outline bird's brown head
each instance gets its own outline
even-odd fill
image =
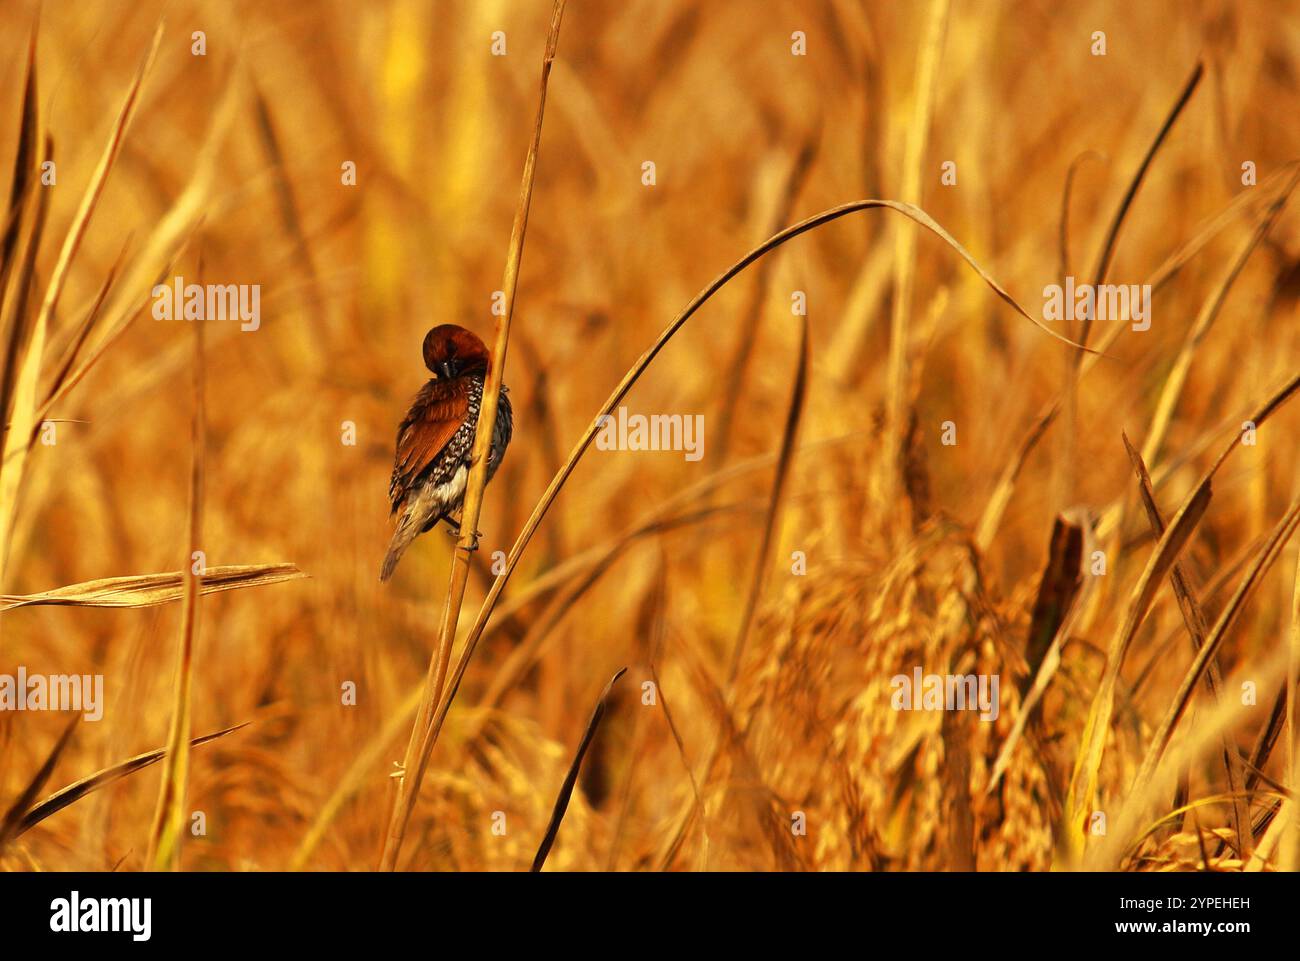
[[[475,333],[458,325],[445,324],[433,328],[427,334],[423,343],[423,356],[426,367],[440,380],[447,380],[466,375],[487,372],[490,356],[486,345]]]

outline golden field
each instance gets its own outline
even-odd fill
[[[619,381],[701,290],[782,228],[852,200],[882,199],[781,242],[727,282],[667,342],[619,404],[633,413],[703,415],[703,453],[587,449],[517,560],[434,746],[396,867],[415,870],[527,870],[602,690],[621,667],[545,868],[549,870],[1290,870],[1300,861],[1300,736],[1293,719],[1300,662],[1296,379],[1300,369],[1300,106],[1300,4],[1109,2],[572,0],[565,11],[549,86],[504,375],[515,410],[515,439],[486,496],[460,627],[464,637],[517,534]],[[0,710],[0,867],[9,870],[374,870],[380,863],[400,762],[438,636],[454,541],[440,530],[423,536],[381,586],[395,428],[426,373],[419,344],[432,325],[462,323],[491,343],[552,10],[544,0],[267,3],[13,1],[0,6],[0,202],[5,204],[0,343],[6,411],[0,673],[103,675],[103,719]],[[153,285],[175,279],[259,287],[261,322],[155,320]],[[1043,321],[1045,287],[1081,283],[1151,286],[1149,323]],[[997,714],[895,709],[895,679],[915,670],[1000,679]],[[27,824],[42,798],[134,756],[242,724],[240,730],[99,785]],[[284,565],[208,579],[184,576],[196,545],[210,567]],[[179,855],[158,854],[163,821],[180,817]]]

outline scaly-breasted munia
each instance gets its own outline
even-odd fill
[[[395,462],[389,490],[393,516],[401,514],[382,567],[380,581],[387,581],[408,545],[419,535],[445,519],[456,533],[466,487],[484,384],[490,358],[486,345],[476,334],[458,325],[446,324],[430,329],[423,342],[423,360],[433,377],[417,393],[398,430]],[[512,435],[512,411],[505,386],[501,388],[486,478],[490,481],[500,464]]]

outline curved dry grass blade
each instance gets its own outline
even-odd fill
[[[108,608],[143,608],[176,601],[184,596],[184,572],[175,572],[125,576],[93,580],[26,595],[0,595],[0,613],[22,607],[43,605]],[[274,584],[308,577],[294,564],[281,563],[266,565],[226,565],[206,568],[202,580],[201,591],[204,595]]]
[[[628,670],[620,668],[603,689],[557,797],[546,832],[536,854],[530,870],[535,873],[540,871],[548,855],[560,827],[579,773],[582,761],[595,735],[607,708],[607,699],[614,685]]]
[[[442,695],[470,569],[471,552],[477,547],[477,525],[481,511],[491,439],[494,432],[522,256],[539,153],[549,78],[557,47],[566,0],[555,0],[542,65],[538,106],[531,141],[524,163],[520,195],[508,249],[503,283],[504,301],[478,413],[471,463],[464,496],[460,522],[461,534],[453,553],[450,580],[442,614],[437,648],[430,660],[424,698],[404,756],[402,776],[397,778],[392,810],[380,859],[380,870],[394,870],[409,818],[421,785],[433,745],[432,718]]]
[[[1031,315],[950,235],[923,211],[910,205],[886,200],[869,199],[848,203],[823,211],[780,232],[759,245],[721,274],[694,298],[624,376],[576,444],[562,468],[553,478],[531,514],[507,557],[504,571],[494,581],[467,638],[451,682],[435,716],[432,736],[435,740],[486,623],[528,544],[579,461],[589,448],[606,417],[614,410],[678,330],[710,299],[734,277],[759,258],[799,235],[853,213],[870,209],[889,209],[908,217],[948,243],[993,292],[1023,317],[1055,339],[1099,357],[1101,352],[1080,345],[1053,331]]]
[[[26,811],[19,826],[16,836],[20,836],[45,819],[97,790],[153,764],[164,757],[167,753],[165,749],[157,749],[133,757],[81,779],[61,789]],[[206,735],[195,738],[188,743],[191,749],[226,736],[248,726],[249,721]]]
[[[15,800],[0,821],[0,852],[4,849],[7,843],[21,832],[20,828],[24,814],[43,788],[52,773],[59,758],[70,741],[73,732],[81,719],[80,714],[74,714],[45,761],[24,790]]]
[[[188,520],[189,565],[185,573],[177,671],[169,743],[146,861],[152,871],[178,870],[180,866],[180,845],[185,823],[184,801],[188,782],[194,653],[199,637],[199,612],[203,571],[194,561],[200,554],[202,542],[205,468],[206,425],[204,361],[204,322],[195,322],[194,328],[192,447]],[[198,273],[202,285],[203,260],[200,255]]]

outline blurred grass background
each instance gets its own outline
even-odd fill
[[[1074,422],[1056,423],[1028,460],[992,544],[972,551],[969,536],[1034,416],[1063,386],[1069,351],[1015,315],[938,240],[888,211],[858,213],[794,241],[732,283],[676,337],[626,402],[633,411],[705,414],[705,454],[589,452],[513,577],[432,760],[401,863],[412,868],[526,868],[597,694],[618,666],[629,665],[548,863],[552,869],[1045,868],[1067,781],[1110,637],[1152,546],[1145,518],[1133,507],[1045,700],[1036,746],[1020,745],[1000,786],[985,797],[988,769],[1015,720],[1029,621],[1055,515],[1076,506],[1096,515],[1135,489],[1120,430],[1140,446],[1166,376],[1194,318],[1300,150],[1300,6],[1295,3],[953,2],[946,11],[914,197],[905,197],[929,2],[579,2],[569,5],[551,86],[506,378],[517,414],[515,441],[485,500],[481,562],[508,548],[533,503],[618,378],[699,288],[780,226],[849,199],[914,199],[1031,311],[1061,274],[1062,196],[1072,166],[1066,270],[1084,282],[1123,192],[1198,58],[1207,74],[1154,161],[1121,234],[1110,279],[1139,284],[1245,190],[1255,192],[1155,298],[1151,330],[1123,333],[1082,383]],[[58,162],[47,236],[65,231],[159,16],[167,20],[162,46],[50,333],[56,356],[121,253],[134,264],[208,155],[216,166],[172,275],[212,282],[262,285],[262,328],[207,327],[208,464],[204,527],[208,564],[295,562],[310,579],[204,598],[194,688],[194,734],[252,720],[250,728],[194,752],[187,807],[206,813],[208,836],[186,838],[181,863],[191,870],[372,869],[386,822],[390,773],[409,729],[399,716],[423,677],[445,588],[450,539],[437,532],[418,541],[386,588],[376,578],[389,533],[386,493],[396,424],[425,376],[418,347],[429,326],[456,321],[488,336],[533,113],[549,4],[520,2],[47,3],[39,11],[40,102]],[[23,594],[106,576],[179,570],[186,557],[191,341],[186,323],[155,322],[144,307],[90,376],[57,406],[58,444],[36,447],[26,469],[4,593]],[[1158,500],[1169,517],[1248,410],[1296,369],[1300,345],[1300,228],[1288,207],[1247,264],[1195,359],[1160,458]],[[4,614],[0,671],[104,673],[105,720],[78,726],[51,788],[167,741],[180,605],[121,611],[29,607]],[[1201,589],[1273,525],[1296,493],[1295,411],[1285,408],[1227,464],[1184,563]],[[23,836],[0,860],[8,869],[140,868],[158,784],[157,766],[97,792]],[[794,290],[806,292],[813,340],[810,391],[758,619],[732,690],[725,680],[771,484],[771,460],[752,463],[716,490],[687,496],[668,528],[626,538],[663,503],[728,468],[777,451],[798,354]],[[1271,573],[1221,653],[1225,676],[1259,680],[1259,702],[1231,730],[1245,752],[1266,724],[1282,678],[1259,667],[1292,631],[1293,547]],[[1124,695],[1101,774],[1104,797],[1121,800],[1191,654],[1177,635],[1136,696]],[[888,710],[891,675],[972,666],[1003,677],[998,723]],[[64,721],[55,715],[0,713],[0,802],[17,795],[49,752]],[[908,482],[882,485],[891,312],[908,319]],[[0,8],[0,159],[14,156],[34,2]],[[1137,638],[1124,685],[1182,622],[1167,585]],[[1196,865],[1186,830],[1148,839],[1144,865]],[[1191,798],[1221,794],[1223,767],[1210,749],[1190,769]],[[726,696],[742,732],[703,776]],[[898,235],[917,232],[911,295],[898,304]],[[694,799],[690,763],[705,805],[675,849],[672,833]],[[1201,807],[1196,829],[1223,831],[1228,807]],[[1268,764],[1270,783],[1289,784],[1285,743]],[[610,544],[620,548],[590,569],[565,561]],[[658,705],[641,703],[652,660],[662,680]],[[45,243],[35,273],[47,279],[58,244]],[[1212,619],[1231,590],[1199,595]],[[1256,163],[1261,187],[1242,187],[1244,161]],[[943,421],[956,422],[957,446],[939,443]],[[806,32],[807,56],[791,55],[792,32]],[[790,574],[791,552],[806,552],[807,574]],[[190,54],[194,30],[206,32],[207,56]],[[956,162],[957,185],[940,184],[943,162]],[[356,706],[339,703],[345,681],[357,684]],[[790,833],[792,813],[806,814],[807,836]],[[466,622],[486,584],[472,579]]]

